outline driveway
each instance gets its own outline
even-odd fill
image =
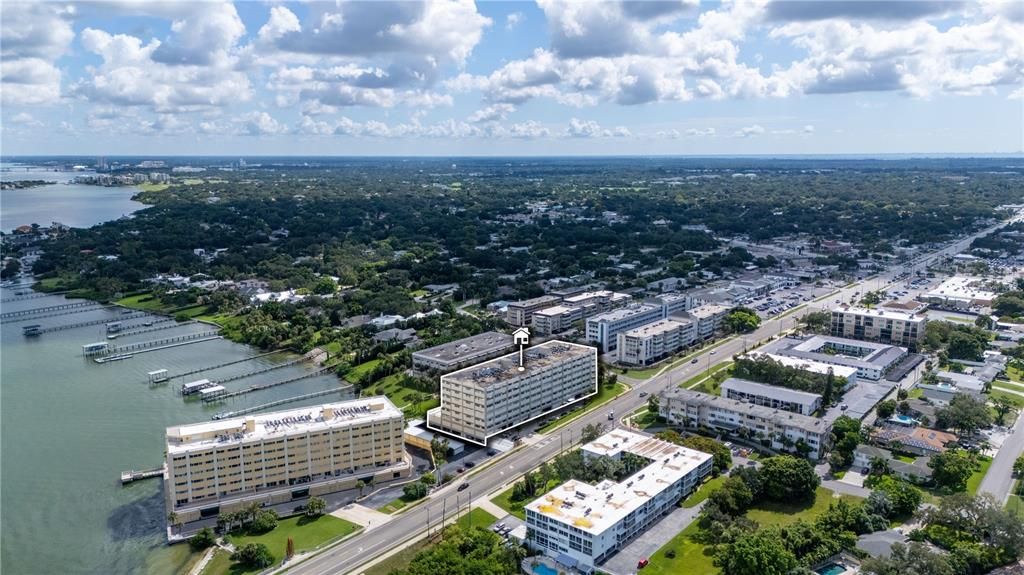
[[[669,514],[652,525],[639,536],[602,564],[598,569],[613,575],[625,575],[635,573],[638,561],[643,558],[649,559],[652,563],[656,562],[655,553],[659,549],[694,521],[698,516],[705,502],[691,508],[677,507]]]
[[[847,484],[859,488],[863,488],[865,477],[866,476],[861,473],[850,468],[838,482]]]

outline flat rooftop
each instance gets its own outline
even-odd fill
[[[402,413],[384,396],[372,397],[227,419],[168,427],[166,431],[167,449],[169,453],[182,453],[214,446],[246,443],[252,441],[284,437],[332,428],[402,417]]]
[[[692,321],[681,319],[663,319],[624,332],[627,337],[647,337],[661,334],[675,330],[681,327],[692,325]]]
[[[726,312],[731,308],[727,306],[718,304],[705,304],[689,310],[689,314],[698,319],[705,319],[721,313]]]
[[[555,303],[561,301],[560,297],[552,295],[547,295],[534,298],[508,303],[509,307],[519,307],[526,308],[551,303]]]
[[[651,460],[649,464],[620,483],[609,480],[593,485],[575,480],[568,481],[526,505],[528,509],[564,524],[570,525],[594,535],[602,533],[622,521],[626,516],[646,504],[655,496],[711,459],[712,455],[680,446],[645,435],[623,430],[614,430],[581,447],[585,453],[616,457],[623,452],[633,453]]]
[[[782,401],[803,404],[810,404],[822,398],[817,394],[776,386],[769,385],[738,378],[728,378],[721,384],[722,394],[725,398],[727,389],[733,389],[750,394],[773,398]]]
[[[565,362],[584,356],[593,357],[596,363],[597,350],[592,347],[556,340],[552,340],[524,349],[524,370],[519,372],[519,355],[518,351],[471,366],[442,376],[441,381],[452,381],[484,387],[509,381],[526,378]]]
[[[923,321],[927,318],[924,314],[918,314],[907,311],[901,311],[889,308],[878,308],[870,309],[861,307],[841,305],[832,309],[833,313],[841,313],[852,314],[904,321]]]
[[[812,359],[800,357],[793,357],[760,351],[747,353],[749,357],[754,358],[766,356],[782,364],[787,367],[795,368],[814,373],[826,375],[830,369],[834,375],[838,377],[849,378],[856,375],[858,369],[844,365],[835,365]]]
[[[775,422],[814,433],[827,433],[831,426],[822,419],[801,414],[753,404],[741,401],[680,388],[665,390],[664,395],[687,403],[719,408]]]
[[[513,346],[513,340],[511,335],[490,331],[414,352],[413,357],[420,357],[444,363],[456,363],[468,357],[470,358]]]
[[[981,281],[975,278],[963,276],[955,276],[944,281],[935,289],[927,293],[925,297],[952,299],[968,301],[979,300],[990,301],[998,295],[991,291],[980,288]]]
[[[620,321],[636,315],[650,312],[655,310],[659,310],[658,306],[646,304],[640,304],[610,311],[596,315],[588,319],[588,322],[611,322]]]
[[[819,335],[804,339],[788,337],[771,342],[762,349],[766,352],[777,355],[792,357],[851,367],[858,369],[879,369],[884,370],[907,354],[907,349],[902,347],[851,339]],[[848,353],[839,350],[855,350]]]
[[[557,305],[546,308],[534,312],[534,316],[540,315],[543,316],[556,316],[577,311],[581,308],[575,306]]]

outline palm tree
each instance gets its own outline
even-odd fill
[[[363,491],[367,484],[363,479],[361,479],[357,481],[356,486],[358,488],[359,492],[359,497],[362,497]]]
[[[261,511],[261,507],[260,504],[254,501],[246,505],[244,509],[244,513],[250,523],[255,521]]]
[[[177,530],[180,530],[181,523],[179,515],[173,511],[168,514],[167,519],[168,523]]]
[[[882,457],[876,456],[871,458],[869,465],[869,470],[871,475],[883,475],[890,472],[891,468],[888,460]]]

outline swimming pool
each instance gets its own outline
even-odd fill
[[[917,423],[915,419],[906,415],[900,414],[896,414],[890,417],[890,421],[906,425],[914,425]]]
[[[537,575],[558,575],[557,571],[546,565],[541,563],[539,563],[531,568],[533,573]]]
[[[821,568],[815,571],[818,575],[840,575],[846,571],[846,567],[840,564],[832,563]]]

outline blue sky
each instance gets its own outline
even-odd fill
[[[915,0],[907,2],[860,0],[701,2],[590,1],[482,2],[443,0],[432,2],[157,2],[122,0],[114,2],[3,2],[0,132],[4,154],[382,154],[386,155],[613,154],[1013,153],[1024,150],[1024,2]]]

